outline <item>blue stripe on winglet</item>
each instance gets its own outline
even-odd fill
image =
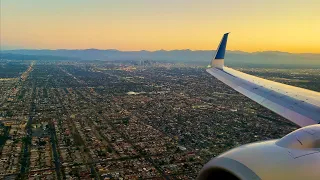
[[[224,59],[227,42],[228,36],[229,33],[225,33],[221,41],[215,57],[215,59]]]

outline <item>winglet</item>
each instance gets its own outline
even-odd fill
[[[223,36],[223,37],[219,45],[215,55],[211,62],[211,67],[220,68],[218,69],[223,69],[224,65],[224,59],[227,42],[228,36],[229,33],[225,33]]]

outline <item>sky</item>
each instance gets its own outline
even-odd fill
[[[227,50],[237,50],[249,52],[262,51],[280,51],[296,53],[320,53],[320,0],[314,0],[56,0],[52,1],[44,0],[0,0],[1,9],[0,44],[2,50],[9,49],[88,49],[86,48],[129,50],[157,50],[161,49],[168,50],[178,49],[207,50],[216,49],[224,32],[230,32]]]

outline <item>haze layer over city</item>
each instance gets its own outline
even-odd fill
[[[320,5],[318,1],[281,1],[262,1],[258,3],[246,0],[241,3],[230,0],[226,1],[171,1],[154,2],[139,0],[134,3],[130,1],[75,1],[37,2],[29,1],[17,2],[5,0],[1,2],[0,61],[0,179],[179,179],[184,180],[195,179],[203,165],[213,158],[226,151],[244,144],[265,140],[278,139],[300,127],[258,104],[227,86],[206,72],[207,65],[211,62],[222,35],[231,30],[225,61],[226,65],[243,72],[274,81],[316,91],[320,91],[320,36],[316,34],[320,27],[314,20],[319,13],[315,7]]]

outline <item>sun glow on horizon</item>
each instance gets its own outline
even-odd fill
[[[320,53],[320,23],[316,23],[320,18],[320,1],[312,0],[303,1],[291,0],[284,0],[280,2],[275,0],[263,0],[258,2],[251,0],[238,1],[234,0],[218,0],[214,1],[206,0],[195,1],[187,0],[177,0],[172,2],[168,0],[158,1],[138,0],[133,2],[124,0],[112,1],[93,0],[89,1],[81,0],[72,0],[66,1],[60,0],[48,2],[36,0],[36,2],[29,0],[19,1],[1,0],[1,17],[0,38],[1,49],[19,49],[23,48],[32,49],[86,49],[90,48],[103,49],[134,50],[158,50],[162,49],[169,50],[180,49],[203,50],[211,50],[216,48],[224,32],[231,32],[228,44],[228,50],[239,50],[248,52],[265,51],[280,51],[298,53]]]

